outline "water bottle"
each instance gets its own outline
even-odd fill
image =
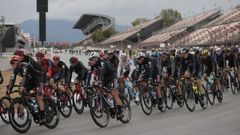
[[[210,84],[213,84],[213,75],[210,75],[209,80]]]
[[[152,90],[151,93],[153,96],[155,100],[156,98],[156,91]]]
[[[109,103],[111,109],[114,108],[114,103],[113,99],[108,99],[108,103]]]
[[[30,105],[34,112],[34,113],[38,113],[39,112],[38,105],[35,99],[36,98],[30,98],[29,101]]]

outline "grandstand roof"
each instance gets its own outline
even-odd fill
[[[160,23],[162,20],[162,18],[157,18],[149,21],[136,26],[131,27],[124,31],[116,34],[106,40],[101,43],[102,44],[110,44],[123,41],[129,38],[134,35],[135,35],[145,29],[147,29],[152,25]]]
[[[209,23],[206,25],[205,26],[205,27],[209,27],[223,24],[230,23],[238,21],[240,21],[240,8],[235,8],[233,9],[232,9],[224,13],[224,14],[213,21]]]
[[[225,24],[215,26],[211,27],[204,27],[195,31],[191,33],[187,36],[175,41],[173,44],[175,45],[173,46],[182,46],[180,45],[189,46],[207,45],[216,44],[220,44],[225,42],[225,43],[230,41],[239,40],[240,34],[240,21],[239,21],[237,22],[236,22]]]
[[[142,44],[147,43],[162,43],[166,42],[172,38],[172,37],[178,35],[176,34],[180,34],[185,31],[190,27],[194,27],[208,19],[216,15],[216,14],[220,14],[220,9],[216,9],[196,15],[185,19],[178,22],[169,27],[165,28],[166,29],[161,30],[157,33],[151,37],[143,41]]]
[[[88,32],[94,29],[96,29],[96,27],[103,26],[102,28],[105,29],[112,27],[114,27],[115,23],[115,22],[114,18],[111,17],[106,15],[98,14],[83,14],[78,20],[74,26],[73,28],[76,29],[81,29],[85,35],[90,34],[90,32]],[[85,31],[88,27],[90,30],[86,31]],[[107,20],[107,24],[106,21],[103,20]],[[101,21],[96,21],[99,20]],[[93,24],[95,25],[90,25]]]

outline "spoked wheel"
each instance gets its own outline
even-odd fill
[[[166,93],[167,89],[166,88],[168,87],[166,87],[161,91],[162,93],[162,99],[161,97],[162,101],[162,106],[160,107],[158,107],[160,111],[162,112],[166,112],[167,107],[166,103],[167,105],[167,98]],[[158,102],[158,106],[160,105]]]
[[[165,104],[166,102],[166,106],[169,110],[172,109],[173,105],[173,94],[172,90],[170,86],[167,86],[165,89],[166,100]]]
[[[153,107],[152,99],[150,91],[146,90],[148,89],[146,88],[141,89],[143,90],[140,96],[140,101],[141,107],[143,111],[146,115],[150,115],[152,113]]]
[[[187,109],[191,112],[193,112],[195,109],[196,104],[195,99],[195,95],[191,85],[190,84],[186,84],[185,88],[184,89],[184,97],[185,103],[187,107]]]
[[[214,105],[215,101],[215,89],[213,85],[211,85],[208,81],[207,84],[205,88],[207,92],[208,96],[208,100],[211,105]]]
[[[131,108],[129,103],[125,97],[122,97],[121,100],[122,100],[123,108],[123,113],[122,111],[123,117],[119,120],[123,123],[127,123],[131,120],[131,116],[132,112],[131,114]]]
[[[32,120],[31,118],[31,114],[30,114],[28,106],[23,102],[21,98],[17,98],[13,100],[10,106],[9,111],[9,117],[10,123],[14,130],[20,133],[25,133],[30,129]]]
[[[90,102],[90,106],[89,104],[90,109],[90,113],[92,118],[96,125],[102,128],[106,127],[108,125],[109,121],[110,112],[109,112],[108,108],[104,106],[102,100],[101,96],[97,95],[93,96]]]
[[[209,103],[208,99],[209,101],[208,96],[208,92],[204,86],[202,85],[203,90],[204,91],[200,92],[200,96],[199,99],[201,100],[200,103],[201,107],[204,109],[206,109],[208,106],[208,101]]]
[[[57,103],[58,109],[63,117],[67,118],[70,117],[70,116],[72,112],[72,105],[71,100],[67,93],[66,92],[62,92],[58,95],[57,99]]]
[[[217,91],[216,92],[216,96],[219,103],[222,103],[223,101],[223,92],[219,90]]]
[[[84,110],[84,105],[83,100],[81,96],[81,93],[77,91],[74,91],[73,96],[73,106],[75,110],[78,114],[82,114]]]
[[[10,123],[8,114],[8,110],[11,103],[10,99],[7,97],[2,97],[0,100],[0,116],[3,122],[7,124],[9,124]]]
[[[231,77],[231,90],[234,95],[237,94],[238,90],[238,81],[237,77]]]
[[[52,129],[56,128],[58,124],[60,119],[60,115],[58,109],[57,110],[57,105],[55,103],[52,99],[46,97],[45,102],[45,112],[46,122],[44,124],[47,128]]]

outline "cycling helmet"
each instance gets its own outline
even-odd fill
[[[59,61],[60,59],[60,57],[56,55],[54,56],[53,57],[53,61]]]
[[[141,57],[145,57],[145,54],[142,52],[138,52],[136,56],[137,60],[138,59]]]
[[[186,48],[182,48],[181,53],[188,53],[189,51],[190,50]]]
[[[70,59],[70,63],[73,64],[77,63],[78,62],[78,58],[74,57],[71,57]]]
[[[15,55],[11,56],[9,60],[10,64],[15,61],[21,61],[21,57],[18,55]]]
[[[44,58],[45,56],[43,52],[37,52],[36,55],[37,58]]]
[[[14,55],[23,56],[24,55],[24,51],[20,49],[19,49],[15,51],[14,54]]]
[[[122,58],[126,58],[127,57],[126,53],[123,53],[119,56]]]
[[[88,54],[88,58],[91,59],[89,58],[99,57],[99,53],[95,52],[92,52]]]

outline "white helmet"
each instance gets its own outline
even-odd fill
[[[138,52],[136,56],[137,59],[141,57],[145,57],[145,54],[142,52]]]
[[[127,54],[125,53],[123,53],[119,56],[122,58],[127,56]]]
[[[88,54],[88,57],[89,59],[95,57],[99,57],[99,53],[95,52],[92,52]]]

